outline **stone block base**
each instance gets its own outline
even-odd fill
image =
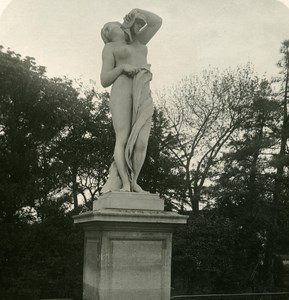
[[[164,211],[164,200],[159,198],[157,194],[144,193],[124,192],[109,192],[101,195],[98,200],[93,201],[93,210],[97,210],[105,208],[111,209],[127,209],[154,210],[158,210]]]
[[[76,223],[83,226],[85,234],[83,293],[83,300],[169,300],[170,296],[171,251],[172,235],[173,230],[176,225],[186,223],[187,217],[170,212],[166,212],[159,210],[103,208],[90,212],[84,213],[74,217]],[[140,202],[143,195],[134,195],[133,199],[127,200],[129,208],[134,205],[133,201]],[[111,203],[117,203],[113,200],[106,205],[111,207]]]

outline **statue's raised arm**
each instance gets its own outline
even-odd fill
[[[124,21],[122,26],[126,33],[128,34],[130,41],[138,40],[142,44],[146,45],[156,33],[162,25],[162,18],[154,13],[145,10],[139,9],[134,9],[124,17]]]

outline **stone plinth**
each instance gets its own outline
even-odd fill
[[[171,212],[165,212],[161,210],[163,203],[156,195],[135,193],[110,193],[101,197],[100,203],[94,203],[94,210],[74,217],[74,222],[83,226],[85,233],[83,292],[83,300],[169,300],[170,296],[171,251],[172,233],[175,226],[186,223],[187,217]],[[148,208],[148,204],[154,202],[155,211]]]
[[[141,193],[137,193],[131,192],[132,193],[120,192],[111,192],[103,195],[96,201],[94,201],[93,206],[93,210],[97,210],[105,208],[122,209],[126,209],[159,210],[164,211],[164,200],[159,198],[158,194]]]

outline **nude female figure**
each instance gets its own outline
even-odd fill
[[[146,117],[146,121],[137,132],[135,137],[131,138],[133,115],[134,97],[135,89],[141,89],[142,83],[136,82],[144,80],[149,81],[146,76],[151,76],[147,62],[147,49],[146,45],[161,27],[162,19],[154,13],[139,9],[135,9],[125,16],[123,24],[116,22],[111,22],[104,25],[101,34],[105,44],[102,55],[101,83],[104,88],[112,85],[109,105],[112,115],[113,125],[116,136],[116,142],[114,152],[114,159],[118,174],[121,180],[119,191],[125,191],[144,192],[137,182],[140,171],[145,159],[148,141],[151,125],[151,115]],[[131,166],[127,163],[125,149],[129,139],[135,139],[131,156]],[[138,107],[148,112],[147,108],[141,108],[143,100],[140,97]],[[143,118],[144,114],[138,113],[137,118]],[[144,92],[143,98],[148,98],[148,92]],[[149,114],[152,114],[152,102],[150,103],[151,109]],[[109,186],[106,191],[113,190]]]

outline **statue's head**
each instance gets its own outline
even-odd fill
[[[121,27],[121,23],[116,21],[114,22],[109,22],[105,24],[101,30],[101,36],[105,44],[112,41],[115,36],[123,36],[125,40],[126,39],[126,35],[122,28]]]
[[[137,35],[142,28],[146,25],[146,21],[142,18],[141,17],[137,17],[133,23],[131,27],[131,30],[132,34]]]
[[[129,22],[125,20],[122,25],[122,28],[127,35],[128,37],[128,41],[131,42],[132,42],[134,38],[146,24],[146,20],[144,16],[142,14],[138,13],[136,13],[132,19]]]

